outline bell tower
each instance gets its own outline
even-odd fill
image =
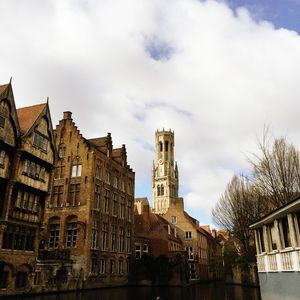
[[[164,129],[161,131],[156,131],[155,135],[156,157],[155,161],[153,162],[152,175],[152,181],[153,205],[153,210],[155,213],[162,214],[166,213],[170,205],[171,201],[176,199],[178,196],[178,171],[177,164],[174,160],[174,131],[165,131]]]

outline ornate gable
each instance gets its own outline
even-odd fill
[[[13,93],[11,83],[0,86],[0,143],[1,141],[5,144],[14,147],[18,146],[17,145],[19,133],[19,126]]]

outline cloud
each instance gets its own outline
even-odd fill
[[[143,196],[144,191],[151,200],[151,173],[155,130],[165,128],[175,129],[175,155],[178,162],[181,185],[186,207],[191,215],[199,219],[202,224],[211,223],[210,210],[223,192],[232,175],[249,172],[246,155],[257,150],[256,138],[262,131],[264,124],[270,124],[277,135],[288,133],[294,143],[299,146],[300,141],[298,115],[300,107],[300,39],[296,32],[283,29],[275,29],[272,23],[256,19],[245,7],[234,11],[224,2],[216,1],[176,0],[165,0],[59,1],[26,1],[26,5],[14,0],[0,2],[0,31],[2,42],[0,50],[0,81],[5,84],[12,75],[16,102],[18,107],[44,101],[49,95],[53,124],[57,123],[65,110],[72,110],[74,120],[85,137],[103,136],[111,131],[115,148],[126,143],[129,163],[136,172],[137,196]]]

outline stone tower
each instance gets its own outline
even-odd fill
[[[152,177],[153,208],[154,213],[162,214],[166,213],[170,205],[170,203],[178,197],[178,172],[177,163],[174,162],[174,131],[165,131],[164,129],[161,131],[156,131],[155,135],[156,157],[155,162],[153,162]]]

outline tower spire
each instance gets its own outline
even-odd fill
[[[162,131],[156,131],[155,135],[156,157],[155,161],[153,165],[152,184],[152,189],[154,202],[153,205],[154,212],[161,214],[166,213],[169,207],[171,202],[178,197],[178,176],[176,176],[178,173],[178,167],[175,165],[174,167],[174,131],[170,130],[165,132],[164,127]]]

